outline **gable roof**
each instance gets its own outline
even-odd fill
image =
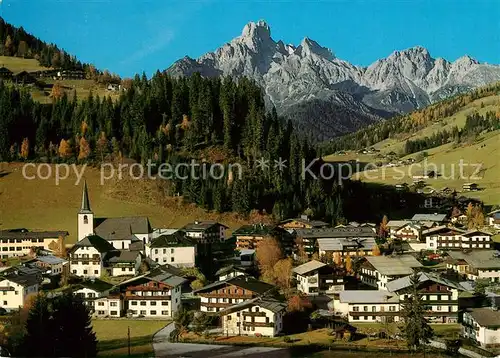
[[[390,228],[399,228],[411,222],[412,221],[406,220],[390,220],[387,224],[386,226]]]
[[[215,221],[209,220],[205,220],[207,221],[197,221],[188,224],[183,227],[182,230],[187,231],[200,231],[202,232],[211,228],[216,225],[220,225],[226,228],[228,228],[228,227]]]
[[[141,279],[145,279],[154,281],[162,283],[170,287],[175,287],[183,284],[188,281],[182,276],[181,270],[172,266],[167,264],[167,265],[158,266],[151,270],[143,274],[122,282],[116,286],[122,286],[127,285],[133,282]]]
[[[400,256],[366,256],[365,258],[380,274],[389,276],[400,275],[408,275],[413,273],[412,268],[422,267],[422,264],[414,257],[410,255],[402,255]]]
[[[294,218],[286,219],[280,222],[279,225],[283,225],[284,224],[295,221],[305,225],[309,225],[316,228],[325,227],[329,226],[329,224],[323,221],[317,220],[311,220],[298,217],[300,218]]]
[[[421,233],[424,235],[427,235],[439,233],[444,233],[444,232],[456,235],[457,234],[462,234],[466,231],[455,227],[450,227],[445,225],[441,225],[436,227],[425,230]]]
[[[339,291],[339,298],[340,302],[345,303],[399,303],[399,297],[386,291],[382,290],[347,290],[345,291]]]
[[[176,231],[171,234],[165,234],[157,237],[153,239],[149,245],[151,248],[168,247],[181,247],[194,246],[196,245],[191,239],[187,237],[185,232],[181,231]]]
[[[487,307],[481,308],[475,308],[468,310],[469,315],[471,315],[474,320],[481,326],[491,328],[500,328],[500,311]]]
[[[500,269],[500,255],[497,251],[493,250],[481,250],[475,249],[467,252],[461,251],[451,251],[451,250],[447,252],[450,257],[455,260],[464,260],[470,265],[477,269]]]
[[[240,267],[233,265],[229,265],[219,269],[215,274],[216,276],[220,276],[228,273],[233,271],[237,271],[246,274],[247,272],[245,268]]]
[[[1,278],[0,279],[1,280],[5,279],[11,281],[24,287],[26,287],[31,286],[36,284],[40,284],[42,280],[41,280],[40,276],[36,275],[31,275],[21,274],[11,273],[13,274],[8,274]]]
[[[139,252],[138,251],[120,250],[114,250],[109,252],[107,259],[108,262],[112,264],[117,263],[135,263],[137,259],[138,256],[141,256]]]
[[[300,275],[306,274],[307,273],[318,269],[322,267],[327,266],[326,264],[316,260],[312,260],[297,267],[293,269],[294,272]]]
[[[488,236],[492,236],[492,234],[491,233],[484,230],[476,229],[471,229],[464,233],[463,232],[463,236],[469,236],[475,234],[479,234]]]
[[[53,255],[39,255],[33,260],[35,261],[39,261],[50,265],[63,264],[69,261]]]
[[[441,222],[445,220],[446,218],[446,214],[441,214],[435,213],[433,214],[416,214],[413,216],[411,220],[414,221],[430,221]]]
[[[0,230],[0,239],[38,239],[57,238],[60,236],[64,237],[70,234],[66,231],[29,231],[26,229],[9,229],[7,230]]]
[[[249,307],[257,306],[268,310],[274,313],[277,313],[283,311],[288,307],[286,303],[273,298],[263,297],[257,297],[234,305],[227,308],[217,313],[220,315],[225,315],[242,310]]]
[[[96,234],[107,240],[115,240],[126,239],[132,234],[147,234],[151,232],[151,226],[148,218],[144,216],[139,216],[135,217],[127,217],[105,218],[95,229]]]
[[[424,272],[419,272],[419,284],[430,281],[462,291],[464,291],[464,287],[463,287],[457,282],[452,281],[444,278],[436,274],[432,273]],[[409,275],[404,277],[388,282],[386,286],[387,290],[391,292],[397,292],[404,289],[411,287],[411,275]]]
[[[72,247],[71,252],[73,252],[79,248],[82,247],[94,247],[98,252],[102,253],[114,250],[114,246],[112,244],[105,240],[101,237],[97,235],[90,235],[79,241]]]
[[[320,251],[334,251],[357,250],[363,250],[368,251],[373,249],[377,245],[374,237],[370,238],[318,238],[317,240],[318,246]]]
[[[275,288],[275,286],[248,276],[238,276],[224,280],[215,282],[205,286],[197,290],[193,291],[193,293],[203,292],[209,290],[211,291],[219,287],[227,285],[232,285],[254,292],[258,294],[264,294]]]

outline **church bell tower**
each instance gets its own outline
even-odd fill
[[[79,241],[90,235],[94,234],[94,215],[90,207],[90,202],[88,194],[88,190],[86,181],[84,181],[82,196],[81,207],[78,213],[78,241]]]

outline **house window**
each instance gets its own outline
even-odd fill
[[[227,317],[227,321],[230,321],[231,319],[231,315],[228,315]]]
[[[368,306],[364,306],[363,309],[363,311],[366,311],[364,312],[368,311]]]
[[[141,310],[140,313],[140,315],[146,315],[146,310]]]
[[[15,295],[18,295],[20,293],[17,291],[15,291]]]
[[[103,311],[98,311],[99,316],[100,315],[104,315],[106,313]]]
[[[131,301],[131,305],[137,305],[137,301]]]
[[[168,311],[161,311],[161,315],[168,315]]]
[[[162,306],[168,306],[168,301],[162,301]]]
[[[88,270],[83,270],[83,274],[87,274],[88,272]]]
[[[166,249],[163,249],[163,254],[166,254]]]
[[[174,262],[174,257],[171,257],[171,262]]]
[[[3,304],[6,305],[8,304],[7,301],[3,301]]]
[[[133,268],[131,267],[130,266],[129,271],[133,271]]]
[[[266,323],[269,323],[269,317],[266,317]]]
[[[259,312],[259,307],[255,307],[255,312]]]
[[[152,315],[156,315],[156,311],[155,310],[151,310],[153,311],[150,311],[151,316]]]
[[[72,270],[72,273],[75,274],[77,273],[77,270]]]
[[[171,252],[171,254],[174,254],[174,249],[172,247]]]
[[[140,304],[142,306],[146,306],[146,301],[141,301]]]
[[[354,313],[355,312],[359,312],[359,307],[355,306],[353,308]]]
[[[376,306],[372,306],[372,312],[376,312]]]
[[[117,311],[110,311],[110,315],[117,315]]]
[[[152,306],[156,306],[156,301],[151,301],[150,304]]]
[[[98,306],[104,306],[104,302],[98,302]]]
[[[436,305],[436,309],[437,311],[441,311],[441,306],[438,305],[437,307]]]
[[[126,268],[121,268],[122,273],[123,272],[126,271]]]
[[[98,270],[94,270],[94,274],[96,274],[97,275],[99,271]]]
[[[110,302],[110,306],[115,307],[117,306],[117,302]]]
[[[155,254],[158,254],[158,249],[155,249]]]
[[[364,320],[368,320],[368,316],[364,316]]]

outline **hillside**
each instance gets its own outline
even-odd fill
[[[476,182],[482,190],[475,192],[462,192],[463,195],[481,199],[488,205],[500,205],[500,184],[497,180],[500,176],[499,156],[500,150],[500,129],[494,126],[487,129],[480,127],[479,132],[470,132],[471,118],[477,116],[480,121],[493,114],[496,120],[500,119],[500,97],[494,85],[479,90],[480,95],[473,99],[469,93],[413,113],[409,116],[392,119],[352,134],[325,145],[337,149],[336,153],[324,156],[324,160],[333,162],[354,160],[380,166],[376,169],[356,173],[353,178],[368,182],[389,184],[393,185],[401,183],[411,184],[414,176],[422,175],[424,162],[437,166],[438,177],[425,179],[428,189],[440,190],[446,187],[461,192],[463,183]],[[452,136],[443,143],[430,141],[429,148],[408,153],[408,142],[424,142],[430,138],[434,138],[444,131],[450,132],[456,127],[461,135],[459,140]],[[477,179],[470,177],[475,170],[469,166],[464,168],[464,178],[457,178],[461,159],[463,163],[482,165]],[[437,116],[431,119],[426,117],[432,110],[451,115]],[[375,142],[378,133],[387,135],[386,139]],[[451,179],[453,166],[456,172],[455,177]],[[368,148],[363,150],[352,150],[353,147]],[[416,160],[415,164],[409,161]]]
[[[73,172],[66,180],[62,180],[59,185],[55,184],[54,177],[48,180],[27,180],[22,177],[22,163],[0,163],[0,225],[0,230],[23,227],[30,229],[53,230],[66,230],[70,233],[68,244],[76,241],[77,224],[76,215],[81,205],[82,183],[75,185],[76,177]],[[220,214],[208,212],[193,205],[181,203],[179,200],[161,195],[154,181],[142,181],[124,180],[119,182],[110,181],[100,186],[100,171],[88,168],[85,172],[85,178],[88,184],[91,203],[91,207],[97,217],[142,216],[149,216],[153,227],[163,227],[178,228],[196,220],[217,220],[234,229],[253,220],[266,220],[266,218],[252,216],[246,220],[241,219],[232,213]]]

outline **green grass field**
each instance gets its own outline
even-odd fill
[[[5,67],[13,72],[28,71],[28,72],[35,71],[44,70],[49,69],[40,65],[37,60],[33,59],[27,59],[15,57],[5,56],[0,56],[0,67]]]
[[[130,327],[130,333],[131,357],[144,357],[153,356],[152,337],[156,332],[168,324],[168,321],[142,320],[131,320],[121,319],[119,320],[93,320],[93,328],[98,340],[98,344],[99,356],[105,356],[124,357],[128,356],[128,327]]]
[[[67,243],[76,242],[77,215],[81,202],[82,188],[83,182],[75,186],[76,177],[74,173],[56,185],[54,177],[48,180],[35,179],[30,181],[22,176],[22,163],[0,163],[0,199],[0,229],[21,228],[48,230],[67,230],[70,234]],[[220,214],[213,212],[208,212],[203,209],[191,204],[186,204],[177,199],[162,196],[154,180],[133,180],[125,178],[121,181],[110,181],[100,184],[100,171],[88,166],[84,174],[88,184],[91,207],[96,217],[143,216],[149,217],[153,227],[160,227],[179,228],[195,220],[216,220],[234,229],[250,221],[231,213]]]

